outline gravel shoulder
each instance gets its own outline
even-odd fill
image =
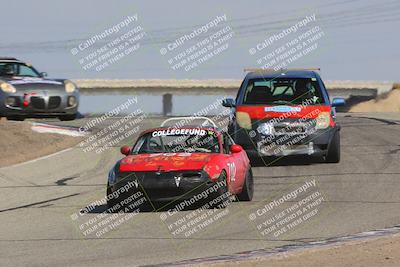
[[[276,256],[272,256],[265,259],[247,261],[243,262],[227,263],[215,264],[211,266],[267,266],[282,267],[323,266],[329,267],[338,266],[350,266],[355,267],[360,266],[400,266],[400,234],[366,241],[356,241],[343,244],[339,246],[325,247],[316,249],[312,249],[289,253],[280,254]]]

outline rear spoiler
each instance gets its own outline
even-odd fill
[[[282,69],[264,68],[246,68],[245,67],[244,72],[279,72],[296,71],[319,71],[322,69],[318,68],[288,68]]]

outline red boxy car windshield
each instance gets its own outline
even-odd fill
[[[313,104],[320,104],[322,100],[319,84],[316,79],[304,78],[275,78],[273,79],[253,79],[248,82],[245,93],[243,104],[253,104],[257,105],[262,104],[267,104],[276,105],[280,104],[291,105],[291,104],[296,105],[301,104],[305,102],[309,102]]]

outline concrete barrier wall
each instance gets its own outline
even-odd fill
[[[137,93],[154,94],[167,93],[196,95],[197,94],[215,94],[219,95],[228,94],[232,94],[236,92],[240,86],[241,80],[220,79],[216,80],[163,80],[159,79],[147,80],[100,80],[74,80],[83,93],[88,94],[105,92],[122,93],[130,91]],[[393,82],[361,81],[331,81],[327,80],[325,84],[329,90],[336,90],[334,91],[351,89],[353,93],[359,92],[355,90],[362,90],[369,89],[376,90],[377,95],[391,90],[393,86]],[[359,93],[363,94],[361,91]]]

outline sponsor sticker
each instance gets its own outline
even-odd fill
[[[165,130],[162,130],[154,131],[152,134],[153,137],[160,136],[180,135],[198,135],[202,136],[206,135],[206,130],[202,129],[169,129]]]
[[[296,107],[286,106],[283,105],[281,106],[266,107],[264,108],[265,112],[300,112],[301,110],[301,108],[300,107]]]

